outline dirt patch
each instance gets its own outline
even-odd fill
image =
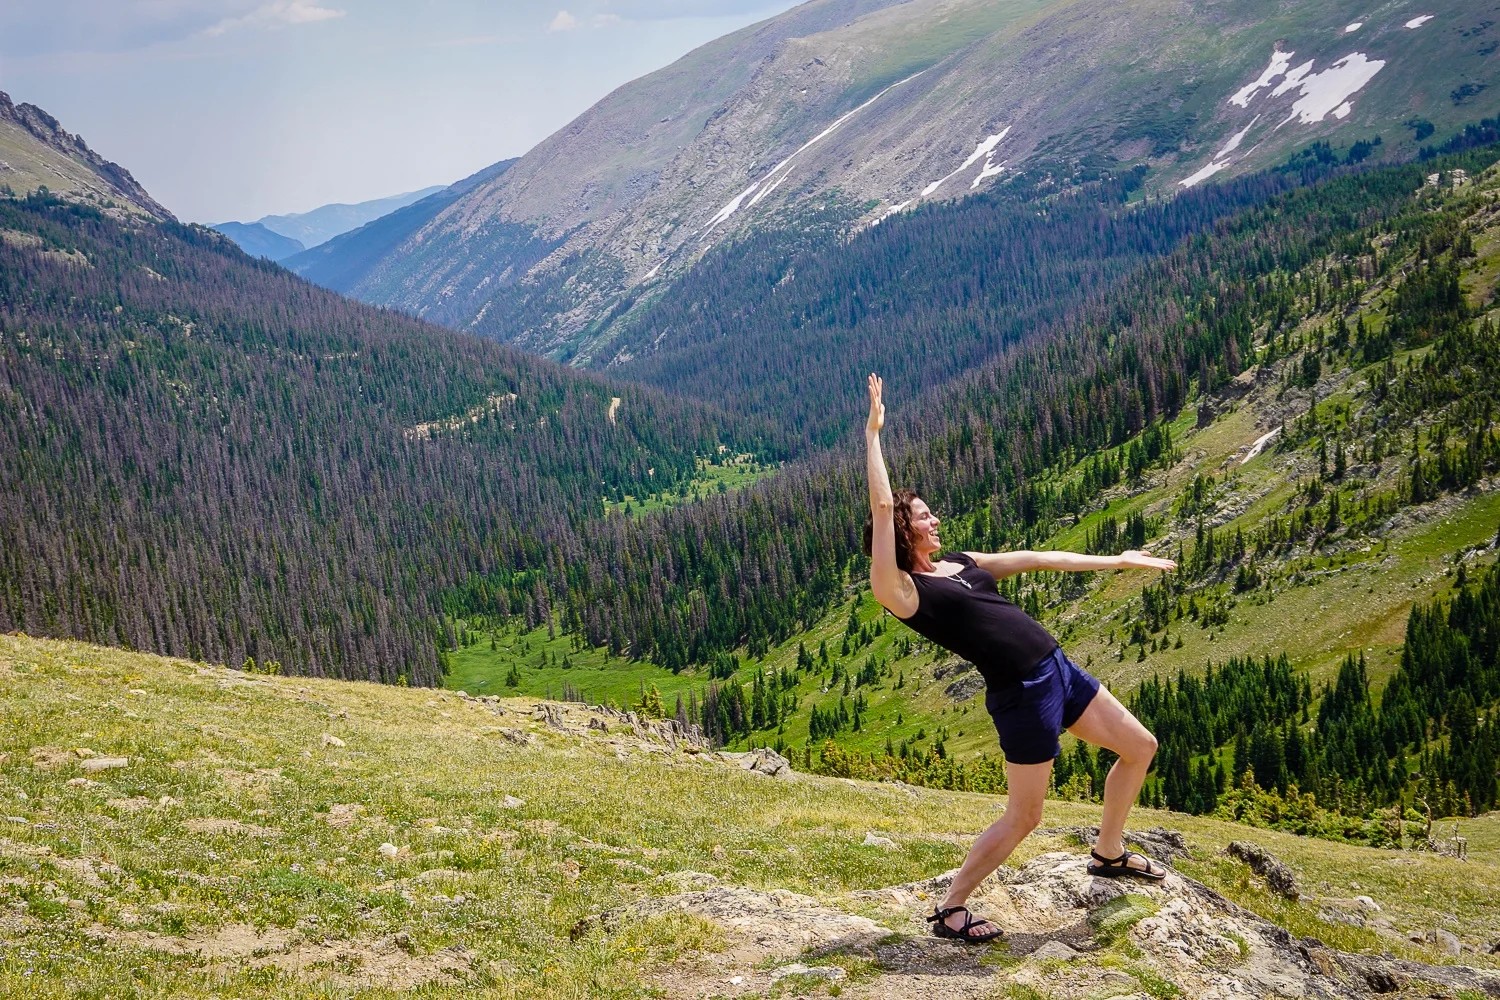
[[[40,770],[48,771],[55,770],[75,763],[80,759],[73,751],[63,748],[48,746],[39,746],[31,749],[30,754],[32,766]]]
[[[347,827],[353,824],[362,810],[362,806],[355,804],[336,803],[330,806],[327,812],[318,814],[330,827],[339,828]]]
[[[277,928],[259,929],[249,924],[232,924],[180,938],[139,931],[120,931],[94,926],[91,936],[110,945],[163,952],[174,955],[196,955],[212,963],[232,963],[238,967],[273,967],[303,978],[322,981],[347,990],[376,987],[406,991],[437,980],[466,977],[473,973],[474,961],[465,949],[451,948],[429,954],[418,954],[405,933],[373,940],[299,941],[293,931]]]
[[[156,804],[154,800],[144,797],[131,797],[129,798],[111,798],[106,800],[106,805],[111,808],[128,813],[136,813],[152,807]]]
[[[188,832],[203,834],[227,834],[266,838],[277,836],[281,833],[278,829],[249,824],[233,819],[211,818],[195,818],[184,821],[183,826]]]

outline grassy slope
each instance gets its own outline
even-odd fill
[[[969,837],[997,814],[1002,799],[819,778],[777,782],[685,756],[617,752],[605,737],[558,736],[531,722],[529,700],[488,705],[447,693],[347,682],[254,676],[210,666],[71,643],[0,637],[0,996],[391,996],[426,978],[425,996],[641,996],[640,975],[690,949],[721,944],[714,930],[687,918],[649,919],[619,934],[568,944],[567,931],[582,915],[671,889],[658,876],[687,869],[753,888],[785,887],[854,910],[845,892],[925,877],[957,864]],[[1319,842],[1175,814],[1144,811],[1135,821],[1183,830],[1199,855],[1182,868],[1258,911],[1345,949],[1392,947],[1368,932],[1318,920],[1318,902],[1278,903],[1216,851],[1228,839],[1249,836],[1284,858],[1316,897],[1373,895],[1400,930],[1447,926],[1475,946],[1500,935],[1500,816],[1467,823],[1475,860],[1469,863]],[[1096,808],[1059,802],[1048,804],[1047,826],[1094,822]],[[82,765],[87,753],[129,756],[126,768],[87,773]],[[1067,844],[1039,836],[1023,845],[1019,860]],[[867,830],[895,838],[895,852],[859,846]],[[535,733],[530,747],[503,738],[506,728]],[[1434,962],[1440,956],[1397,944],[1397,951]],[[171,952],[204,947],[205,957]],[[433,978],[443,962],[457,971]]]

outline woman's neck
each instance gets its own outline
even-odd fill
[[[931,557],[938,553],[934,552],[926,553],[921,552],[913,554],[913,572],[930,573],[934,571],[936,566]]]

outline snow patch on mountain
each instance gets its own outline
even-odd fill
[[[1345,106],[1350,98],[1367,84],[1387,63],[1383,60],[1371,60],[1362,53],[1356,52],[1337,61],[1324,71],[1308,76],[1300,81],[1301,97],[1294,103],[1291,113],[1282,125],[1297,120],[1304,124],[1320,122],[1330,113],[1341,119],[1350,112]]]
[[[1247,85],[1230,98],[1230,102],[1242,107],[1248,107],[1249,102],[1257,91],[1268,86],[1278,77],[1282,76],[1287,70],[1294,52],[1288,51],[1284,52],[1278,48],[1273,51],[1269,65],[1255,81]]]
[[[1428,21],[1433,19],[1434,15],[1423,15],[1410,20],[1405,23],[1404,27],[1408,29],[1415,29],[1420,27]]]
[[[920,197],[928,197],[949,180],[968,169],[982,157],[986,160],[980,175],[971,186],[977,187],[978,183],[987,176],[998,174],[1002,168],[993,165],[993,153],[996,147],[1011,130],[1011,126],[1007,126],[998,133],[987,137],[978,144],[973,152],[953,171],[942,178],[927,185],[922,191]]]
[[[1288,71],[1283,82],[1271,91],[1270,97],[1278,97],[1296,87],[1311,71],[1315,60],[1309,60]]]
[[[1344,33],[1347,34],[1355,31],[1362,27],[1363,22],[1354,22],[1344,28]]]
[[[857,107],[841,116],[830,125],[777,164],[761,178],[753,183],[717,211],[703,231],[709,232],[735,214],[747,198],[751,198],[750,207],[752,207],[777,188],[788,176],[793,161],[801,154],[833,133],[851,118],[870,106],[886,94],[921,75],[924,69],[887,87]]]
[[[1347,117],[1353,111],[1349,99],[1365,86],[1387,63],[1383,60],[1373,60],[1361,52],[1355,52],[1338,60],[1321,72],[1313,72],[1314,60],[1308,60],[1292,69],[1290,63],[1294,53],[1276,48],[1268,66],[1257,79],[1231,96],[1228,102],[1246,108],[1259,91],[1269,87],[1281,76],[1281,82],[1269,90],[1269,97],[1275,98],[1300,89],[1300,94],[1292,107],[1291,113],[1277,128],[1294,121],[1309,124],[1323,121],[1330,114],[1339,119]],[[1180,183],[1190,186],[1216,172],[1206,167]],[[1224,150],[1214,160],[1222,159]]]
[[[1261,115],[1256,115],[1249,124],[1233,135],[1215,155],[1211,162],[1188,177],[1179,182],[1181,186],[1192,187],[1230,165],[1227,157],[1239,147],[1246,135],[1259,119]]]

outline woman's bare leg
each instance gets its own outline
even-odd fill
[[[1020,765],[1007,763],[1008,798],[1005,811],[999,819],[980,834],[955,877],[939,908],[964,905],[975,888],[1007,859],[1017,846],[1040,822],[1053,764],[1049,761],[1041,764]],[[944,922],[955,930],[963,927],[964,915],[955,913]],[[978,934],[995,929],[987,920],[972,928]]]
[[[1112,750],[1120,757],[1111,768],[1105,783],[1103,808],[1096,851],[1104,857],[1114,858],[1124,854],[1123,831],[1127,815],[1137,799],[1157,748],[1157,740],[1109,691],[1102,688],[1069,731],[1086,742]]]

